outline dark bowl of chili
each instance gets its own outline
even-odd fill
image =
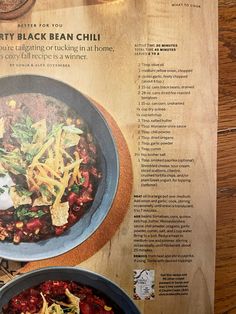
[[[6,241],[0,241],[0,256],[9,260],[28,261],[38,260],[53,257],[62,254],[79,245],[94,233],[101,224],[109,212],[115,196],[117,188],[119,176],[119,160],[116,145],[110,129],[105,119],[98,109],[94,106],[88,98],[72,87],[60,81],[47,77],[32,75],[19,75],[0,78],[0,100],[11,95],[22,95],[41,94],[47,97],[55,99],[64,104],[76,112],[88,126],[92,135],[96,141],[99,158],[99,171],[101,171],[102,175],[96,188],[96,192],[90,206],[78,221],[67,230],[58,236],[42,239],[38,241],[21,242],[17,245]],[[40,223],[36,217],[37,223],[35,227],[35,218],[33,223],[27,221],[27,231],[36,228]],[[69,203],[72,199],[68,199]],[[77,214],[75,210],[74,215]]]
[[[91,303],[91,293],[100,300],[104,300],[105,307],[101,311],[101,313],[106,313],[106,309],[112,313],[117,314],[140,314],[140,312],[136,306],[130,298],[124,291],[111,281],[104,277],[95,273],[80,268],[60,267],[50,267],[37,270],[18,277],[7,284],[0,290],[0,311],[3,311],[3,308],[6,308],[11,299],[19,295],[24,291],[32,291],[27,289],[35,288],[34,293],[34,300],[38,287],[42,286],[42,284],[49,283],[49,281],[66,282],[71,286],[71,282],[76,283],[81,287],[86,289],[90,289],[90,298],[80,297],[81,303],[81,314],[85,314],[87,313],[94,314],[99,313],[99,306],[93,306],[85,303]],[[48,291],[51,289],[47,289],[47,295],[43,293],[46,297],[50,298]],[[92,308],[97,309],[97,311],[92,312]],[[56,298],[55,294],[54,292],[53,299]],[[23,308],[19,308],[19,310],[24,310]]]

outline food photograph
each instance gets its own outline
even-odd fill
[[[21,276],[8,283],[4,288],[0,290],[0,310],[2,314],[61,314],[65,313],[78,314],[140,314],[139,310],[125,292],[112,282],[104,277],[92,272],[86,271],[80,268],[58,267],[51,267],[37,270]]]
[[[78,245],[85,240],[98,228],[108,213],[116,193],[119,173],[119,162],[115,143],[110,130],[105,120],[101,114],[90,101],[77,91],[61,82],[45,77],[27,75],[2,78],[0,82],[1,86],[0,113],[0,139],[1,143],[0,154],[0,255],[5,258],[15,260],[36,260],[55,256],[63,253]]]

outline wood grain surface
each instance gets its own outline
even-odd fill
[[[219,66],[220,70],[219,77],[219,120],[218,143],[218,195],[217,218],[217,239],[216,272],[216,281],[215,314],[231,314],[236,313],[236,218],[235,210],[236,208],[236,135],[236,4],[235,0],[219,0]]]

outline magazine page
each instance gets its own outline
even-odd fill
[[[60,0],[56,1],[32,0],[2,1],[0,3],[0,62],[1,66],[0,89],[0,242],[1,272],[0,309],[5,313],[146,313],[192,313],[214,313],[215,231],[216,225],[216,144],[217,112],[217,3],[209,0],[164,1],[142,0]]]

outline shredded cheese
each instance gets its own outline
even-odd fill
[[[27,180],[32,189],[40,191],[40,187],[42,184],[46,185],[49,192],[54,197],[54,201],[51,202],[51,207],[50,209],[53,225],[58,226],[64,225],[67,221],[69,209],[69,204],[68,206],[61,202],[62,196],[63,196],[68,185],[78,181],[81,176],[80,170],[80,165],[83,160],[79,158],[79,154],[75,151],[74,158],[66,151],[65,134],[69,138],[69,131],[64,131],[62,127],[50,139],[46,140],[47,135],[45,131],[46,121],[42,120],[32,126],[34,127],[41,127],[43,128],[42,132],[37,132],[37,136],[34,140],[42,141],[42,146],[37,155],[34,157],[32,162],[27,171]],[[38,203],[42,204],[43,202],[49,203],[50,199],[45,199],[42,194],[39,198]],[[80,137],[76,134],[74,135],[78,136],[73,138],[74,141]],[[63,212],[64,218],[61,217]]]
[[[44,293],[40,293],[43,300],[43,306],[39,313],[40,314],[49,314],[48,308],[48,304],[43,294]]]
[[[38,163],[34,166],[37,167],[39,166],[42,170],[43,167],[45,169],[51,174],[60,180],[61,178],[61,176],[59,174],[46,164],[44,163]],[[46,176],[47,174],[47,173],[44,169]]]
[[[38,184],[36,183],[34,179],[27,174],[26,177],[27,177],[28,185],[32,187],[29,189],[34,189],[39,190],[40,188]]]
[[[65,167],[65,172],[67,170],[71,170],[75,168],[76,166],[80,166],[80,165],[83,160],[84,159],[79,159],[81,160],[77,160],[73,163]]]
[[[65,155],[68,159],[73,160],[73,158],[62,148],[60,148],[60,152]]]
[[[49,147],[53,144],[54,140],[54,137],[53,137],[49,139],[43,146],[37,155],[35,156],[31,165],[31,167],[35,167],[34,166],[43,155]]]
[[[76,295],[73,295],[67,288],[65,291],[66,296],[67,296],[71,303],[75,308],[75,313],[80,314],[80,298],[75,296]]]
[[[55,150],[55,170],[58,171],[59,164],[60,160],[60,143],[61,139],[62,129],[59,129],[59,130],[56,137]]]

